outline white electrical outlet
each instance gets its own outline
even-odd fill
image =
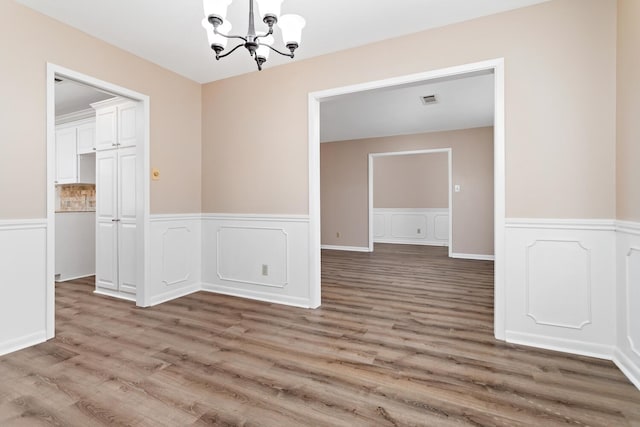
[[[268,276],[268,265],[264,264],[262,266],[262,275],[264,276]]]

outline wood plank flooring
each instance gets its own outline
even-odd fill
[[[611,362],[512,345],[494,340],[492,328],[493,262],[448,259],[445,248],[390,245],[377,245],[374,254],[322,251],[322,308],[313,311],[200,292],[153,308],[140,309],[127,302],[94,295],[92,280],[79,280],[56,285],[56,339],[0,358],[0,426],[88,426],[97,425],[176,426],[233,425],[256,426],[630,426],[640,426],[640,393]]]

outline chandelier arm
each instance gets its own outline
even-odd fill
[[[214,28],[214,32],[215,34],[223,37],[229,39],[240,39],[244,41],[245,42],[247,42],[247,39],[248,38],[237,35],[228,35],[218,32],[216,28]]]
[[[265,44],[259,43],[260,45],[265,46],[277,53],[283,56],[288,56],[286,57],[294,58],[294,54],[292,53],[285,53],[280,51],[276,49],[271,46]]]
[[[241,44],[236,45],[233,49],[226,53],[221,55],[216,55],[216,59],[224,58],[224,57],[228,56],[241,47],[245,45],[241,43]]]
[[[268,32],[264,34],[256,35],[255,38],[256,42],[259,38],[265,38],[273,34],[273,30],[271,27]]]

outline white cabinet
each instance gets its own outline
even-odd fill
[[[137,260],[137,190],[136,186],[137,168],[136,152],[137,134],[137,106],[135,102],[113,99],[91,105],[96,109],[96,254],[96,292],[126,299],[134,299],[136,294]]]
[[[77,151],[78,155],[87,154],[92,154],[95,150],[95,123],[93,120],[89,123],[82,124],[77,127]]]
[[[60,125],[56,128],[56,184],[81,183],[95,183],[95,166],[93,165],[94,159],[93,155],[95,146],[95,123],[93,118],[90,119],[67,123]]]
[[[96,239],[96,284],[97,290],[116,296],[136,295],[136,204],[137,200],[136,189],[136,147],[131,147],[100,151],[96,155],[96,214],[97,218]]]
[[[70,127],[68,128],[63,128],[56,131],[56,184],[77,183],[77,164],[76,133],[76,127]]]
[[[111,99],[91,104],[96,111],[96,137],[95,144],[98,151],[120,147],[135,146],[137,141],[137,127],[138,123],[137,116],[138,103],[120,98]]]

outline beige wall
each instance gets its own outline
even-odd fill
[[[203,97],[203,210],[207,212],[232,212],[304,214],[308,212],[307,99],[310,92],[500,57],[505,57],[506,81],[506,200],[508,217],[611,218],[615,215],[615,150],[616,0],[555,0],[546,3],[298,62],[204,85]]]
[[[184,78],[33,11],[10,0],[0,0],[0,51],[2,55],[0,86],[0,200],[20,201],[0,205],[0,219],[42,218],[46,216],[46,63],[50,62],[124,87],[151,96],[151,166],[161,169],[162,179],[151,184],[151,213],[180,213],[201,212],[201,175],[200,171],[201,137],[201,85]]]
[[[462,191],[453,195],[453,209],[452,224],[454,253],[493,255],[493,128],[476,128],[464,130],[356,140],[321,144],[321,217],[322,244],[363,247],[368,247],[368,153],[404,151],[440,148],[452,148],[452,183],[461,185]],[[335,237],[339,230],[341,238]]]
[[[640,104],[638,100],[640,96],[640,2],[636,0],[618,0],[618,24],[617,113],[617,218],[623,220],[640,221]]]
[[[373,200],[374,208],[448,208],[448,158],[447,153],[431,153],[429,154],[421,154],[394,156],[386,156],[374,158],[373,189]]]

